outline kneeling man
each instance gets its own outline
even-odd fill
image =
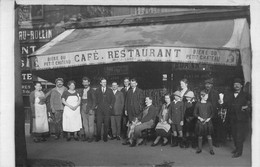
[[[142,135],[142,131],[149,128],[153,127],[155,121],[156,115],[157,114],[156,109],[152,104],[152,98],[150,97],[146,97],[145,100],[146,106],[144,110],[140,113],[137,119],[132,125],[136,125],[131,127],[133,129],[132,133],[134,134],[129,136],[131,136],[130,143],[131,143],[130,147],[132,147],[136,146],[136,142],[139,146],[140,145],[143,143]]]

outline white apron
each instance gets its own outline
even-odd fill
[[[73,132],[80,131],[80,130],[82,127],[82,123],[80,111],[80,106],[74,111],[72,110],[67,106],[64,107],[63,118],[63,131],[69,132]],[[68,96],[67,100],[65,101],[69,104],[73,106],[76,106],[79,100],[77,96]]]
[[[39,104],[40,100],[37,96],[35,99],[35,118],[33,120],[33,132],[36,133],[41,133],[48,132],[49,130],[48,120],[47,115],[47,109],[46,104]]]

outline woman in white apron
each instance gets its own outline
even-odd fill
[[[40,82],[36,82],[35,85],[35,89],[30,95],[30,103],[32,114],[33,120],[32,125],[33,123],[33,127],[32,131],[34,135],[34,142],[37,142],[46,141],[46,139],[44,135],[44,133],[49,132],[49,127],[48,122],[47,111],[46,102],[45,104],[46,99],[45,95],[42,91],[42,87]]]
[[[75,134],[74,135],[74,139],[77,141],[79,140],[77,134],[77,133],[82,127],[82,121],[80,111],[80,107],[81,99],[79,94],[75,89],[75,81],[69,81],[68,84],[69,90],[64,92],[62,96],[61,96],[63,104],[65,105],[63,115],[63,131],[66,132],[67,132],[67,141],[70,141],[71,139],[71,133]]]

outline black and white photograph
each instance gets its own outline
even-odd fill
[[[44,167],[55,166],[64,167],[87,166],[144,166],[163,167],[186,166],[222,166],[247,167],[259,165],[259,115],[257,111],[259,92],[258,83],[260,24],[259,18],[260,2],[256,0],[248,1],[244,0],[234,1],[223,0],[211,3],[205,0],[200,3],[191,0],[174,2],[166,1],[123,2],[117,1],[99,2],[63,1],[51,2],[20,0],[16,1],[6,1],[8,6],[12,6],[10,18],[6,18],[7,14],[2,11],[5,6],[1,4],[1,77],[0,144],[0,166]],[[8,20],[6,26],[3,18]]]

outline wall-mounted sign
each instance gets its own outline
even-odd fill
[[[127,65],[121,65],[119,66],[114,66],[104,67],[104,72],[106,76],[119,75],[129,74],[128,73],[128,69],[129,69]]]
[[[134,48],[119,48],[105,49],[84,51],[65,53],[56,54],[48,55],[44,55],[33,57],[33,69],[39,70],[41,69],[45,69],[60,68],[78,66],[97,64],[105,64],[123,62],[144,62],[148,61],[153,62],[171,62],[194,63],[200,63],[209,64],[224,65],[233,66],[237,65],[239,54],[238,50],[204,49],[192,48],[170,47],[136,47]]]
[[[19,30],[18,34],[18,38],[20,42],[46,42],[50,40],[53,36],[53,34],[52,29],[44,28],[40,28],[36,29],[23,29]]]
[[[25,82],[29,82],[27,81],[32,82],[33,81],[33,77],[32,73],[28,72],[22,72],[22,81]]]
[[[172,70],[181,70],[196,71],[211,71],[213,70],[213,66],[208,64],[192,63],[173,63],[172,66]]]
[[[23,96],[28,96],[32,90],[33,88],[33,84],[31,83],[22,83],[22,92]]]

